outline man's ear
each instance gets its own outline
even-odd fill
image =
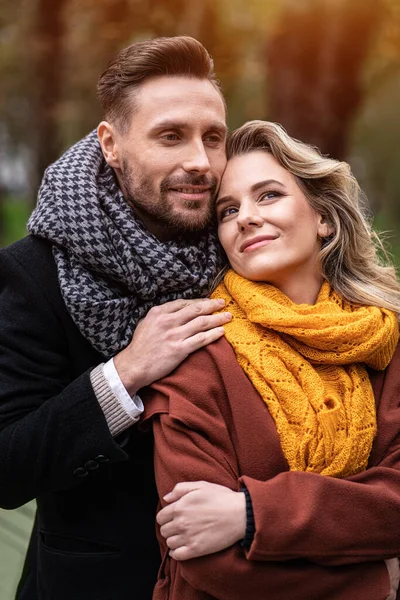
[[[101,146],[104,157],[107,162],[112,168],[116,169],[120,169],[120,163],[119,150],[118,146],[116,133],[114,127],[110,123],[106,121],[102,121],[98,126],[97,131],[98,138]]]
[[[318,227],[317,230],[317,234],[319,238],[327,238],[331,236],[335,233],[334,228],[333,226],[328,223],[324,217],[320,216],[319,217]]]

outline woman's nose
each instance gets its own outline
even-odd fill
[[[262,227],[264,222],[261,216],[257,212],[253,210],[254,211],[248,211],[244,212],[238,214],[237,223],[238,229],[241,233],[247,229]]]

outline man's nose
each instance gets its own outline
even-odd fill
[[[186,155],[183,163],[183,167],[185,171],[190,172],[196,172],[202,174],[207,173],[210,169],[210,164],[208,156],[206,150],[204,146],[203,141],[194,141],[186,151]]]

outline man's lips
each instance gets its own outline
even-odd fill
[[[240,252],[249,251],[265,245],[269,242],[275,240],[279,236],[266,235],[264,236],[259,236],[249,239],[242,243],[240,247]]]
[[[211,190],[211,186],[194,186],[186,185],[184,186],[170,187],[169,190],[177,193],[187,199],[202,199],[210,195]]]

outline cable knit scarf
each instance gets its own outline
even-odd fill
[[[275,422],[284,454],[291,470],[306,471],[337,477],[346,477],[365,470],[376,431],[376,415],[373,391],[365,366],[382,371],[391,360],[399,338],[397,318],[391,311],[374,307],[354,306],[346,302],[324,282],[315,305],[295,304],[273,286],[248,281],[230,270],[212,296],[225,298],[226,307],[233,315],[232,322],[224,326],[227,338],[233,347],[239,363],[265,402]]]
[[[196,234],[190,242],[184,237],[163,243],[149,233],[127,204],[116,182],[114,173],[104,160],[95,130],[69,150],[56,162],[47,169],[39,194],[38,204],[28,223],[28,229],[31,233],[49,240],[54,244],[53,249],[62,294],[69,312],[81,332],[104,357],[110,357],[129,343],[138,320],[144,317],[151,307],[174,299],[207,296],[211,283],[222,266],[222,256],[215,232],[210,229],[200,235]]]

